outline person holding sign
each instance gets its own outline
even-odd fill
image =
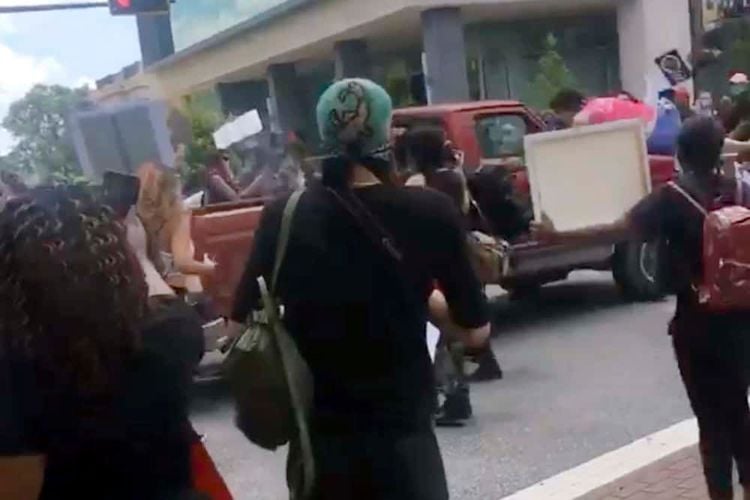
[[[750,498],[750,410],[748,406],[748,375],[745,368],[748,337],[741,327],[748,324],[746,314],[721,314],[709,312],[700,303],[696,288],[703,278],[703,222],[706,211],[716,207],[720,194],[720,159],[725,143],[724,131],[715,119],[695,116],[685,123],[677,141],[677,153],[683,172],[675,183],[668,184],[647,195],[616,223],[558,233],[549,221],[534,224],[533,233],[541,241],[565,243],[578,241],[612,243],[634,238],[650,241],[656,239],[667,240],[664,257],[667,270],[664,277],[666,288],[677,296],[676,310],[669,327],[680,373],[700,429],[700,447],[706,481],[712,500],[729,500],[733,498],[732,463],[736,464],[746,500]]]

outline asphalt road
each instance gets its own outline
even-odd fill
[[[438,433],[446,464],[452,500],[498,500],[513,492],[582,463],[691,416],[673,358],[666,325],[673,308],[672,300],[649,304],[623,304],[607,274],[584,273],[567,282],[544,289],[538,303],[511,304],[502,297],[495,302],[497,336],[492,342],[506,375],[503,381],[475,385],[471,388],[476,420],[463,429],[440,429]],[[218,386],[206,385],[198,388],[192,417],[198,430],[207,435],[207,443],[237,500],[276,500],[285,498],[284,468],[285,452],[269,453],[250,444],[233,428],[231,404]]]

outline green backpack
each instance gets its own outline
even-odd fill
[[[308,425],[308,420],[313,394],[312,376],[308,367],[285,328],[282,319],[282,309],[274,294],[278,276],[288,245],[292,220],[303,191],[298,191],[291,196],[285,207],[278,239],[270,291],[263,277],[258,277],[263,309],[253,314],[253,319],[247,329],[232,346],[223,365],[226,379],[236,403],[236,425],[251,442],[266,449],[273,450],[290,442],[290,470],[290,488],[293,499],[308,498],[314,483],[314,463]]]

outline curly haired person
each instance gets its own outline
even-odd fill
[[[81,499],[191,499],[189,451],[192,435],[187,417],[187,404],[179,375],[158,357],[141,346],[141,325],[147,306],[147,287],[126,241],[124,229],[115,219],[110,209],[99,204],[81,187],[39,188],[8,202],[0,214],[0,366],[0,498]]]

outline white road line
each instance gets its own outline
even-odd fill
[[[605,454],[579,466],[552,477],[507,497],[502,500],[573,500],[646,466],[698,442],[698,432],[696,420],[691,418],[638,440],[621,448]]]

